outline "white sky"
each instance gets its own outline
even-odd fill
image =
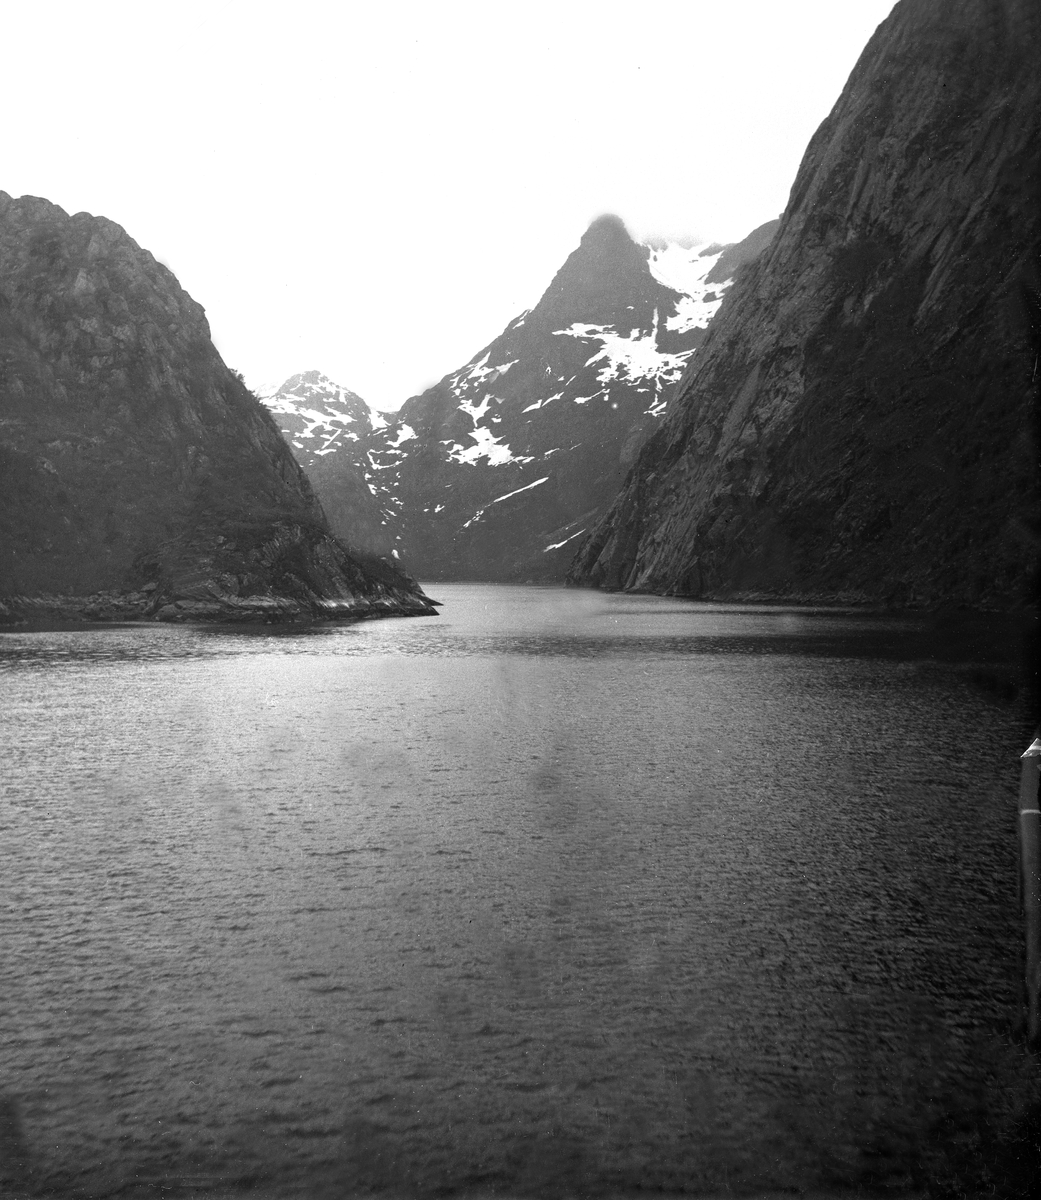
[[[0,0],[5,55],[0,80],[0,189],[107,216],[174,270],[183,286],[206,308],[218,349],[255,387],[315,367],[379,405],[392,408],[466,361],[540,295],[591,219],[606,211],[620,214],[634,235],[738,239],[782,210],[807,141],[834,103],[858,55],[894,0],[565,0],[348,2]]]

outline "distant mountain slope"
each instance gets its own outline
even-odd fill
[[[292,376],[274,391],[258,393],[309,478],[334,531],[345,542],[363,553],[392,556],[395,549],[400,499],[375,483],[378,475],[377,454],[381,459],[393,446],[394,436],[386,434],[388,419],[356,394],[314,370]]]
[[[214,350],[203,309],[181,289],[173,275],[110,221],[83,213],[72,216],[41,198],[13,199],[0,191],[0,620],[32,611],[108,616],[156,616],[162,619],[263,619],[433,611],[411,581],[379,564],[366,569],[332,537],[320,506],[269,416]]]
[[[1035,359],[1017,295],[1024,272],[1041,250],[1041,10],[1034,0],[901,0],[868,44],[834,109],[810,142],[776,238],[736,281],[659,429],[646,445],[615,503],[580,547],[571,575],[573,583],[704,596],[844,597],[898,604],[1016,605],[1026,599],[1037,553],[1036,456],[1031,370]]]
[[[562,580],[575,543],[619,486],[640,445],[659,423],[674,384],[698,346],[729,282],[706,282],[724,247],[651,250],[634,242],[618,217],[595,220],[532,311],[521,315],[466,365],[402,407],[398,420],[406,437],[396,467],[387,466],[402,501],[402,554],[421,577]]]
[[[336,529],[369,529],[371,549],[397,551],[411,571],[424,578],[562,580],[576,542],[617,489],[642,442],[658,424],[674,385],[699,344],[732,279],[717,270],[728,254],[738,263],[742,250],[720,246],[647,248],[634,242],[617,216],[595,220],[534,308],[512,321],[497,339],[427,392],[411,399],[379,430],[345,447],[309,467],[315,487]],[[377,546],[358,489],[361,477],[380,510],[384,541]],[[767,243],[776,221],[751,235],[743,253],[752,256]],[[297,455],[319,453],[297,436]],[[325,418],[312,429],[316,439],[331,427]]]

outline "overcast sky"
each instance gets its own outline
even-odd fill
[[[394,407],[470,358],[515,315],[535,302],[592,218],[617,212],[636,236],[736,240],[781,211],[809,136],[828,113],[867,39],[892,8],[892,0],[595,0],[363,3],[161,0],[0,1],[5,53],[0,89],[5,117],[0,134],[0,189],[107,216],[174,270],[182,284],[207,310],[215,342],[227,362],[257,387],[315,367],[383,407]]]

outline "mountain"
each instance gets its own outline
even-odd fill
[[[741,270],[658,431],[648,440],[609,511],[582,543],[570,574],[571,583],[707,597],[824,598],[906,604],[1015,607],[1031,597],[1029,582],[1037,555],[1036,452],[1031,376],[1037,360],[1020,294],[1041,248],[1041,10],[1034,0],[901,0],[870,40],[837,103],[806,151],[778,231],[767,250]]]
[[[32,614],[222,620],[279,619],[433,612],[431,604],[411,580],[382,563],[359,563],[333,536],[311,488],[268,414],[214,350],[203,309],[182,290],[173,275],[113,222],[83,212],[72,216],[44,199],[0,195],[0,620]]]
[[[347,445],[339,433],[319,464],[310,448],[338,428],[333,391],[307,397],[311,412],[323,414],[310,443],[299,436],[301,417],[294,418],[298,456],[311,455],[311,479],[337,531],[367,530],[366,550],[396,554],[420,577],[504,580],[562,580],[575,545],[619,487],[642,442],[658,426],[675,382],[701,342],[738,265],[767,246],[776,222],[769,223],[738,245],[646,246],[635,243],[618,217],[604,216],[593,222],[535,307],[519,316],[466,364],[386,418],[387,425]],[[378,509],[382,540],[377,538],[370,498]],[[349,428],[363,424],[352,408]]]
[[[376,483],[382,459],[394,448],[394,434],[387,435],[388,418],[357,395],[315,370],[292,376],[276,389],[257,392],[289,444],[294,456],[308,475],[333,529],[342,540],[361,554],[393,557],[400,499]]]

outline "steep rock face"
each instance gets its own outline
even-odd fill
[[[408,579],[383,569],[373,576],[332,537],[320,506],[268,414],[222,361],[211,343],[203,309],[181,289],[173,275],[110,221],[83,213],[71,216],[43,199],[0,195],[0,594],[7,616],[33,610],[79,612],[94,616],[251,619],[430,611],[429,603]]]
[[[515,319],[497,339],[430,390],[409,400],[387,425],[310,468],[314,485],[334,524],[369,529],[368,549],[394,553],[421,577],[505,580],[562,580],[575,543],[619,487],[642,442],[659,423],[674,384],[697,347],[731,280],[723,260],[753,256],[768,242],[776,221],[753,234],[746,247],[637,245],[616,216],[595,220],[534,308]],[[360,477],[380,510],[380,543],[357,494]]]
[[[659,432],[647,443],[612,508],[580,548],[569,578],[573,583],[704,596],[834,597],[886,602],[1010,606],[1021,602],[1035,553],[1035,451],[1032,443],[1031,346],[1017,295],[1026,266],[1041,249],[1041,199],[1038,188],[1041,147],[1041,12],[1033,0],[902,0],[869,42],[834,109],[809,144],[776,238],[758,259],[740,273]]]

